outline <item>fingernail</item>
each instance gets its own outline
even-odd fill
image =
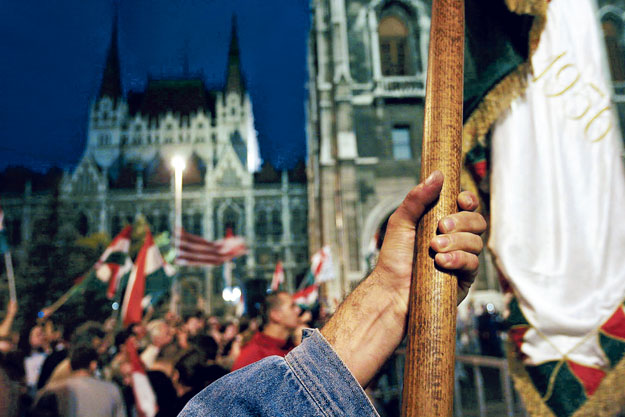
[[[447,232],[451,231],[455,227],[455,223],[452,219],[448,218],[443,220],[444,231]]]
[[[442,262],[442,263],[447,264],[451,262],[453,257],[451,254],[447,253],[443,254],[440,254]]]
[[[431,185],[434,181],[436,174],[435,176],[435,172],[432,172],[429,177],[425,180],[425,185]]]
[[[447,247],[450,243],[450,239],[447,237],[443,236],[435,237],[437,246],[442,249]]]

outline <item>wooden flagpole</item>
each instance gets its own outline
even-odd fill
[[[415,253],[416,260],[410,294],[408,320],[408,340],[403,390],[402,416],[436,417],[452,415],[453,400],[457,289],[457,282],[455,277],[435,267],[434,260],[430,252],[429,243],[436,234],[439,219],[457,211],[457,196],[459,192],[460,162],[462,139],[462,128],[464,41],[464,0],[433,0],[423,136],[421,178],[426,178],[433,170],[440,170],[444,175],[444,185],[439,200],[424,216],[418,226]]]

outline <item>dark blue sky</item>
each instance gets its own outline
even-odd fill
[[[148,77],[180,76],[183,72],[185,57],[187,53],[190,73],[202,73],[207,86],[221,86],[224,82],[232,14],[237,16],[243,72],[251,95],[262,158],[280,167],[288,167],[305,156],[306,45],[310,20],[307,0],[121,0],[119,7],[119,40],[123,87],[126,91],[142,89]],[[52,166],[73,167],[84,151],[88,108],[99,88],[105,58],[111,35],[114,6],[112,0],[7,0],[0,3],[0,170],[9,165],[24,165],[42,171]]]

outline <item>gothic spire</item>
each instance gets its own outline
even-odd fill
[[[237,30],[236,16],[232,16],[231,34],[228,61],[226,84],[226,92],[236,92],[242,94],[245,90],[244,81],[241,70],[240,55]]]
[[[116,2],[115,5],[114,18],[110,44],[108,51],[103,75],[98,98],[109,97],[115,101],[123,96],[121,80],[120,62],[119,58],[118,41],[118,7]]]

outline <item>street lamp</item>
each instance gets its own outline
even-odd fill
[[[171,164],[174,169],[174,188],[175,193],[174,197],[175,201],[174,211],[175,217],[174,231],[173,235],[174,239],[175,254],[176,258],[179,254],[180,235],[182,230],[182,211],[181,207],[182,203],[182,182],[183,172],[186,166],[185,161],[182,156],[177,155],[172,158]],[[177,288],[175,288],[175,281],[172,281],[170,311],[177,312],[177,303],[178,299]]]
[[[171,164],[174,169],[175,197],[175,205],[174,209],[175,215],[174,236],[181,232],[182,226],[182,214],[181,210],[182,192],[182,175],[184,170],[186,166],[185,160],[181,156],[177,155],[172,158]],[[175,242],[176,255],[178,255],[178,239],[176,239]]]

